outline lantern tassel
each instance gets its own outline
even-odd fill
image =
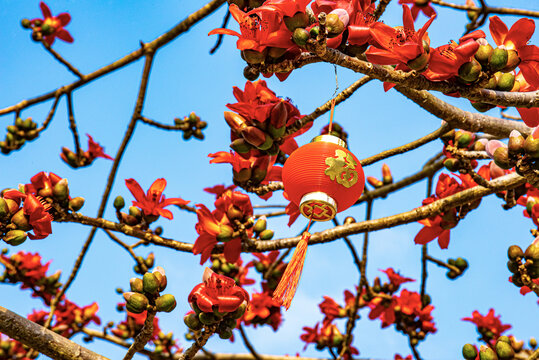
[[[293,298],[296,292],[303,268],[309,240],[312,235],[306,231],[302,235],[302,237],[295,250],[291,260],[288,264],[286,269],[278,285],[273,294],[273,300],[277,302],[288,310],[291,304]]]

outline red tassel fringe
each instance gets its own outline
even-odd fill
[[[303,268],[308,244],[311,234],[307,231],[302,234],[302,237],[295,250],[291,260],[288,264],[286,269],[278,285],[273,294],[273,300],[277,302],[288,310],[291,304],[293,298],[296,292]]]

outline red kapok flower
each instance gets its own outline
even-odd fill
[[[71,35],[64,27],[70,23],[71,17],[69,13],[61,13],[56,16],[52,16],[50,9],[44,2],[40,2],[40,8],[42,12],[43,19],[35,19],[31,20],[31,24],[34,25],[38,22],[42,22],[39,28],[43,29],[44,25],[50,27],[51,31],[49,35],[44,35],[44,40],[48,45],[52,45],[56,37],[60,39],[71,44],[74,40]]]
[[[493,308],[491,308],[487,315],[482,315],[476,310],[472,312],[472,317],[461,318],[464,321],[469,321],[473,323],[477,326],[479,332],[483,334],[488,331],[492,332],[492,337],[491,341],[495,341],[501,334],[511,328],[512,326],[508,324],[502,324],[500,319],[501,315],[496,316]]]
[[[534,20],[526,18],[522,18],[515,22],[509,30],[498,16],[491,16],[489,28],[492,36],[495,42],[498,46],[503,46],[508,50],[515,50],[520,60],[518,66],[521,70],[524,77],[528,83],[539,88],[539,47],[532,45],[526,45],[533,35],[535,28]]]
[[[132,179],[125,179],[126,185],[137,201],[133,201],[133,205],[138,207],[143,211],[146,216],[152,215],[157,216],[162,216],[170,220],[173,218],[172,212],[163,208],[171,205],[175,205],[182,206],[190,203],[180,198],[172,198],[166,199],[162,193],[165,188],[167,183],[164,178],[156,179],[149,189],[146,194],[144,192],[136,180]]]
[[[21,199],[24,201],[23,210],[24,215],[28,217],[28,222],[32,228],[34,234],[28,233],[29,238],[34,240],[39,239],[43,239],[52,233],[51,223],[53,219],[45,206],[32,194],[26,195],[16,190],[9,190],[4,193],[4,198],[11,199],[20,203]]]
[[[419,12],[422,12],[428,17],[436,16],[436,12],[432,6],[429,0],[399,0],[399,4],[413,4],[411,8],[411,13],[414,21],[417,19]]]
[[[395,285],[397,288],[403,283],[409,282],[413,282],[417,281],[415,279],[403,277],[398,273],[393,270],[393,268],[388,268],[385,270],[379,270],[385,273],[388,277],[391,284]]]
[[[32,194],[41,196],[46,197],[52,197],[52,188],[63,178],[51,172],[49,173],[42,171],[30,178],[30,184],[25,185],[24,190],[26,194]]]
[[[244,289],[236,285],[235,281],[227,276],[216,274],[210,269],[206,267],[203,277],[203,283],[196,285],[188,296],[188,300],[192,307],[196,307],[204,312],[213,312],[215,309],[222,313],[232,312],[238,309],[240,305],[249,303],[249,295]]]
[[[104,153],[104,148],[98,143],[94,141],[92,137],[88,134],[86,134],[88,138],[88,149],[87,153],[89,154],[91,158],[95,158],[99,157],[111,160],[113,160],[114,159],[110,156]]]

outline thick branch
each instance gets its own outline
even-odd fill
[[[87,349],[56,333],[47,329],[0,306],[0,331],[12,338],[30,347],[51,358],[58,360],[108,360],[108,359]]]
[[[142,329],[139,334],[135,337],[134,341],[129,348],[128,351],[122,360],[129,360],[138,352],[143,350],[146,344],[150,339],[153,333],[153,321],[157,310],[148,310],[147,313],[143,328]]]
[[[507,15],[516,15],[534,17],[539,17],[539,12],[537,11],[523,9],[519,9],[499,7],[493,7],[488,6],[482,10],[487,13]],[[475,6],[462,5],[450,3],[440,0],[431,0],[430,2],[437,5],[441,6],[455,9],[460,10],[471,11],[475,11],[479,12],[483,9]]]

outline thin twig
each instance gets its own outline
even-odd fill
[[[57,106],[59,102],[60,98],[59,94],[55,99],[48,114],[41,127],[36,130],[40,133],[40,132],[45,131],[48,126],[52,120],[56,112]]]
[[[80,140],[74,115],[72,100],[72,93],[69,93],[66,95],[67,99],[68,119],[69,121],[70,129],[73,135],[75,147],[75,152],[79,158],[82,154],[81,146],[80,144]]]
[[[246,347],[256,360],[262,360],[261,358],[253,346],[250,342],[246,334],[242,325],[239,325],[239,330],[243,341]]]
[[[42,41],[42,43],[46,50],[57,60],[62,64],[67,67],[68,70],[81,79],[85,76],[84,75],[70,63],[66,60],[49,45],[46,41]]]
[[[219,48],[222,43],[224,35],[223,34],[219,34],[215,45],[210,49],[209,53],[213,55]],[[223,19],[223,24],[222,22],[221,28],[226,28],[230,18],[231,14],[229,10],[227,10],[227,12],[224,18]]]
[[[180,125],[171,125],[163,124],[145,117],[143,115],[139,118],[142,122],[155,127],[166,130],[174,130],[181,131],[185,129],[186,128]]]
[[[459,274],[461,273],[461,270],[455,266],[449,264],[445,262],[435,258],[429,255],[426,255],[426,260],[430,261],[434,263],[439,266],[444,267]]]
[[[105,232],[109,237],[111,239],[122,247],[128,252],[138,265],[140,268],[141,272],[145,273],[145,272],[149,271],[146,265],[142,260],[141,262],[130,246],[126,244],[110,231],[105,229]]]

